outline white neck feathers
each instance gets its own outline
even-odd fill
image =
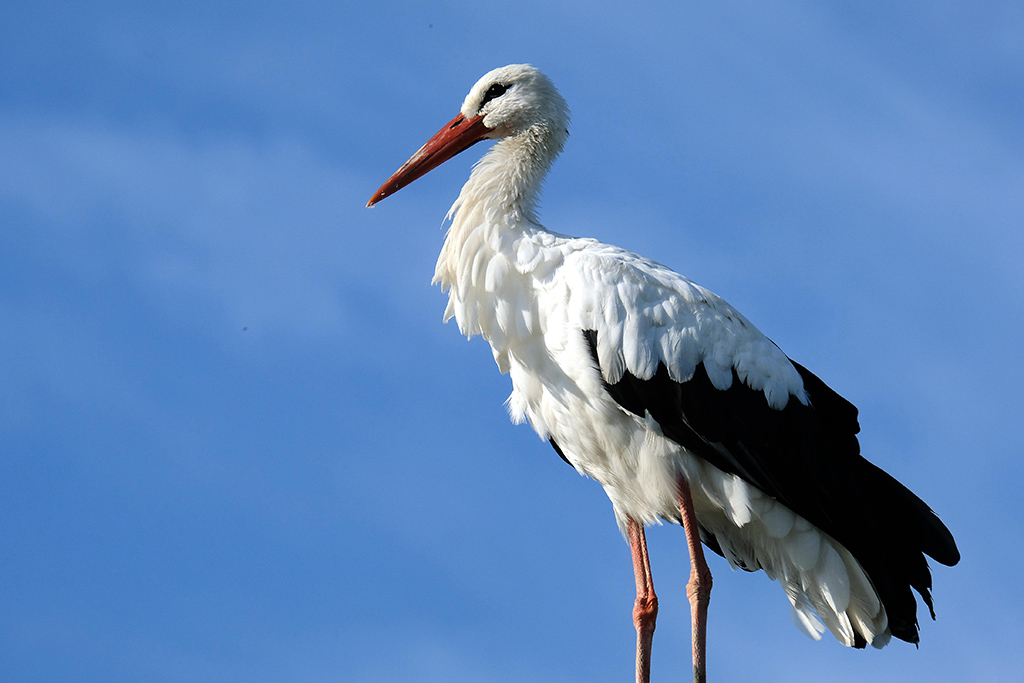
[[[434,280],[446,289],[453,286],[457,289],[468,273],[460,264],[471,264],[479,249],[486,248],[492,251],[503,251],[510,248],[512,234],[527,226],[538,228],[536,209],[544,177],[562,148],[568,133],[564,129],[554,130],[543,124],[536,124],[521,133],[502,139],[475,165],[470,177],[447,215],[451,223],[437,263]]]
[[[518,324],[495,317],[492,308],[510,305],[522,315],[532,307],[527,291],[530,272],[542,260],[537,253],[530,263],[523,260],[524,234],[533,235],[544,230],[537,222],[535,212],[543,179],[563,146],[567,133],[563,127],[559,133],[539,124],[516,135],[501,139],[477,164],[447,216],[452,220],[436,266],[434,281],[450,294],[445,319],[456,317],[461,331],[468,336],[482,333],[495,346],[509,335],[532,334],[532,322],[521,318]]]

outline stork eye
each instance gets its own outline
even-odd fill
[[[509,86],[500,83],[496,83],[491,85],[485,94],[481,106],[482,107],[490,101],[504,94],[509,88]]]

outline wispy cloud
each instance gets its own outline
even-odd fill
[[[340,275],[360,268],[359,260],[346,251],[341,235],[351,206],[357,206],[351,175],[321,160],[297,143],[277,142],[262,146],[231,140],[195,144],[154,132],[104,128],[74,122],[0,118],[0,197],[33,215],[40,236],[54,251],[48,255],[74,269],[103,268],[104,262],[90,264],[79,258],[83,244],[101,242],[105,234],[117,233],[116,242],[133,250],[118,264],[131,270],[154,304],[173,306],[183,294],[201,298],[219,307],[235,327],[253,323],[305,334],[337,333],[346,319],[336,286]]]

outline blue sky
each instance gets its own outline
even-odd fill
[[[598,237],[656,258],[725,296],[789,353],[861,408],[862,451],[921,495],[954,531],[964,558],[958,568],[934,568],[937,622],[922,622],[922,643],[864,652],[806,638],[790,623],[785,595],[763,576],[732,572],[715,557],[708,668],[714,681],[1016,680],[1023,665],[1021,400],[1024,305],[1024,8],[1012,2],[811,3],[451,3],[206,2],[173,3],[3,3],[0,22],[0,680],[30,681],[622,681],[631,676],[633,583],[629,554],[600,486],[579,477],[527,428],[509,425],[502,403],[510,389],[483,343],[440,323],[445,297],[429,284],[443,234],[441,220],[482,147],[453,160],[371,211],[362,208],[375,189],[453,114],[479,75],[510,62],[533,62],[553,78],[573,108],[572,136],[546,187],[541,219],[555,231]],[[661,610],[654,648],[654,680],[679,680],[688,670],[687,558],[682,530],[663,526],[648,533]]]

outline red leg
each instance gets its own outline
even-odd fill
[[[637,632],[636,677],[637,683],[649,683],[652,644],[658,607],[658,602],[654,589],[643,526],[630,518],[628,527],[630,547],[632,555],[636,585],[636,598],[633,614],[634,622]]]
[[[685,478],[680,476],[677,482],[679,505],[691,560],[691,575],[686,589],[691,605],[691,624],[693,673],[694,683],[706,683],[706,629],[707,613],[712,583],[712,577],[704,556],[689,486]]]

